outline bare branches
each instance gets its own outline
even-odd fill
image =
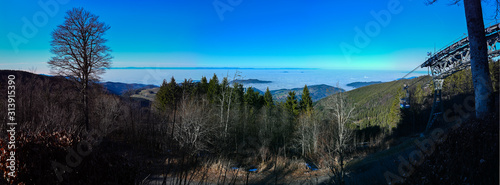
[[[191,154],[196,154],[201,151],[206,150],[210,141],[209,137],[214,133],[213,130],[214,128],[209,125],[209,119],[208,119],[211,114],[210,108],[207,101],[205,100],[198,101],[189,99],[183,99],[180,106],[180,113],[181,121],[179,124],[175,125],[177,130],[174,134],[174,138],[178,143],[180,147],[186,150],[191,152]]]
[[[496,6],[494,18],[496,20],[498,20],[498,18],[500,11],[500,0],[495,0],[496,4]]]
[[[328,103],[326,108],[330,111],[330,120],[335,121],[334,130],[336,133],[336,137],[335,135],[336,140],[335,149],[337,152],[341,152],[345,149],[347,144],[352,138],[352,131],[347,125],[352,118],[355,107],[349,103],[347,98],[344,92],[341,92],[334,95],[328,99]]]
[[[325,148],[331,158],[332,152],[338,154],[339,164],[340,169],[336,169],[335,165],[330,164],[330,168],[334,174],[340,172],[339,180],[342,181],[344,174],[344,158],[349,149],[350,149],[349,142],[353,139],[354,135],[353,129],[351,129],[348,125],[353,117],[354,112],[355,108],[353,104],[350,103],[345,93],[346,92],[339,92],[328,99],[326,109],[329,110],[330,118],[331,122],[327,129],[331,130],[332,137],[327,135],[327,137],[331,137],[331,141],[324,143],[326,144]]]
[[[107,39],[103,38],[104,34],[110,27],[103,23],[98,21],[98,16],[90,13],[81,8],[75,8],[67,12],[64,23],[60,25],[53,31],[51,45],[52,47],[51,52],[57,56],[52,57],[48,63],[55,74],[67,76],[71,76],[82,79],[81,83],[85,83],[89,80],[94,80],[98,79],[98,76],[104,72],[104,68],[110,68],[112,56],[110,55],[111,49],[105,45]]]
[[[425,4],[427,5],[431,5],[437,2],[439,0],[426,0]],[[456,5],[462,0],[451,0],[451,3],[448,5]]]
[[[498,20],[498,16],[500,15],[500,0],[491,0],[493,4],[494,2],[495,4],[495,15],[493,17],[494,20]],[[431,5],[437,2],[439,0],[425,0],[425,4],[427,5]],[[459,3],[463,0],[450,0],[452,1],[448,4],[451,5],[459,5]],[[483,3],[488,2],[487,0],[482,0]]]

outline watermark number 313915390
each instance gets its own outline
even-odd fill
[[[9,171],[7,173],[9,178],[15,178],[17,173],[16,172],[16,152],[15,154],[16,146],[16,125],[17,127],[16,118],[16,93],[15,75],[8,75],[7,98],[7,123],[8,143],[7,149],[8,149],[7,153],[6,166]]]

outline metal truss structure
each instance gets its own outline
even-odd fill
[[[430,117],[426,129],[426,131],[431,128],[433,123],[443,112],[443,107],[441,99],[441,91],[443,82],[445,78],[457,72],[470,67],[470,50],[468,37],[464,37],[438,51],[428,58],[421,66],[420,68],[429,67],[434,81],[434,101]],[[488,48],[488,55],[490,59],[495,58],[500,56],[500,50],[498,50],[497,45],[500,39],[500,24],[496,23],[486,28],[485,31]]]

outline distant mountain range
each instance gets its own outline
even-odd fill
[[[384,83],[381,81],[371,81],[369,82],[354,82],[347,84],[347,86],[355,88],[358,88],[370,85]],[[409,77],[407,78],[399,78],[395,80],[409,80],[414,79],[419,77]]]
[[[359,88],[364,86],[368,86],[369,85],[383,83],[380,81],[372,81],[370,82],[354,82],[347,84],[347,86],[355,88]]]
[[[272,81],[268,81],[255,79],[246,79],[244,80],[237,80],[231,81],[231,85],[233,83],[248,84],[259,84],[272,83]]]
[[[417,76],[413,76],[415,77],[402,78],[398,78],[395,80],[399,80],[410,79],[414,79],[419,77]]]
[[[103,83],[99,83],[104,86],[110,93],[118,95],[122,95],[128,91],[131,90],[145,89],[149,89],[154,88],[159,86],[153,85],[149,85],[133,83],[132,84],[116,82],[101,82]]]

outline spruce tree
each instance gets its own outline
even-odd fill
[[[254,97],[255,95],[254,91],[252,87],[248,87],[244,95],[244,100],[247,105],[249,105],[254,106],[256,103],[257,99]]]
[[[272,96],[271,91],[270,93],[268,86],[264,95],[265,106],[266,105],[268,107],[273,107],[274,105]]]
[[[299,105],[296,98],[296,93],[294,91],[290,91],[288,95],[287,99],[285,103],[285,106],[286,110],[294,116],[297,116],[299,113]]]
[[[174,77],[172,77],[170,81],[170,83],[168,83],[166,90],[167,91],[166,94],[165,104],[169,107],[173,108],[175,105],[175,103],[177,95],[177,85]]]
[[[400,102],[400,98],[398,98],[403,96],[403,93],[401,89],[399,89],[395,96],[392,100],[391,105],[389,110],[388,121],[388,125],[389,129],[394,129],[392,128],[396,127],[400,120],[401,116]]]
[[[219,83],[217,75],[214,72],[214,75],[210,80],[208,84],[207,96],[210,103],[214,103],[217,99],[217,97],[219,93]]]
[[[423,103],[424,97],[425,95],[423,90],[422,89],[422,85],[420,84],[418,84],[415,90],[415,102],[419,105],[417,106],[421,106]]]
[[[203,76],[200,81],[199,86],[199,93],[202,94],[206,94],[208,90],[208,85],[207,78],[204,76]]]
[[[164,79],[162,84],[155,97],[156,107],[157,108],[162,111],[164,111],[165,110],[167,106],[166,107],[167,97],[167,89],[168,84],[166,80]]]
[[[244,90],[243,85],[238,83],[234,83],[233,86],[234,90],[235,89],[233,93],[234,93],[233,98],[233,99],[237,104],[244,105]]]
[[[300,101],[300,109],[303,111],[308,111],[312,110],[313,106],[312,98],[310,97],[310,93],[307,86],[306,84],[303,90],[302,97]]]

